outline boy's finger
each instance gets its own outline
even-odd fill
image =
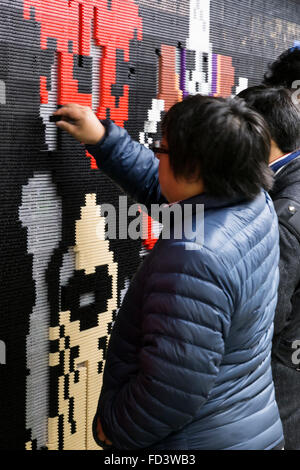
[[[60,108],[55,112],[54,111],[53,115],[63,115],[67,113],[69,113],[69,108],[68,108],[65,106]]]
[[[97,424],[97,432],[99,439],[105,442],[106,438],[106,437],[103,431],[101,423],[98,417]]]
[[[66,103],[66,104],[62,106],[67,107],[71,107],[79,109],[83,109],[85,107],[81,105],[76,103]]]
[[[68,103],[63,105],[55,112],[57,113],[62,110],[73,108],[73,109],[78,108],[76,109],[82,108],[82,106],[75,103]]]
[[[65,106],[58,110],[52,115],[57,116],[62,116],[72,120],[79,120],[81,116],[80,112],[77,107]]]
[[[56,126],[63,130],[68,132],[72,134],[73,136],[76,132],[76,127],[72,124],[66,121],[62,120],[56,122]]]

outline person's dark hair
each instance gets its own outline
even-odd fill
[[[175,176],[193,180],[201,178],[204,183],[206,193],[218,197],[242,197],[250,200],[256,197],[262,188],[269,191],[273,183],[272,173],[268,166],[270,149],[270,134],[267,125],[262,116],[247,107],[246,103],[242,100],[217,98],[199,95],[194,95],[174,105],[167,113],[162,124],[162,131],[168,143],[170,164]]]
[[[272,138],[283,153],[284,154],[292,152],[300,147],[300,112],[298,106],[292,101],[292,91],[285,88],[270,88],[263,85],[249,88],[241,92],[238,96],[246,101],[247,105],[263,116],[269,127]]]
[[[298,47],[294,47],[283,52],[273,63],[269,64],[268,69],[264,76],[263,84],[271,87],[278,86],[282,86],[286,88],[292,88],[293,82],[300,80],[300,50]]]

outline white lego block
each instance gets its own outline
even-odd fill
[[[247,78],[239,77],[239,84],[236,88],[236,95],[237,95],[244,90],[248,88],[248,80]]]

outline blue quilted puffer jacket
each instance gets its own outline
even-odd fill
[[[94,424],[94,437],[99,444],[96,433],[96,416],[100,418],[105,434],[117,449],[143,449],[271,449],[283,441],[282,427],[275,398],[270,361],[273,330],[273,320],[277,299],[279,249],[277,220],[270,197],[263,190],[253,202],[215,199],[203,194],[179,204],[205,204],[204,246],[190,240],[160,239],[143,263],[132,282],[117,316],[109,344],[101,394]],[[163,201],[158,183],[158,161],[152,152],[130,138],[127,131],[106,120],[107,135],[98,145],[86,147],[96,159],[100,168],[137,201],[146,205]]]

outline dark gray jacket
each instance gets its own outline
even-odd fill
[[[275,184],[271,194],[279,220],[280,236],[280,279],[277,308],[275,318],[275,326],[273,342],[273,356],[289,366],[295,368],[300,368],[300,364],[293,363],[292,358],[295,351],[293,348],[293,342],[300,339],[300,157],[298,157],[283,168],[275,177]]]

